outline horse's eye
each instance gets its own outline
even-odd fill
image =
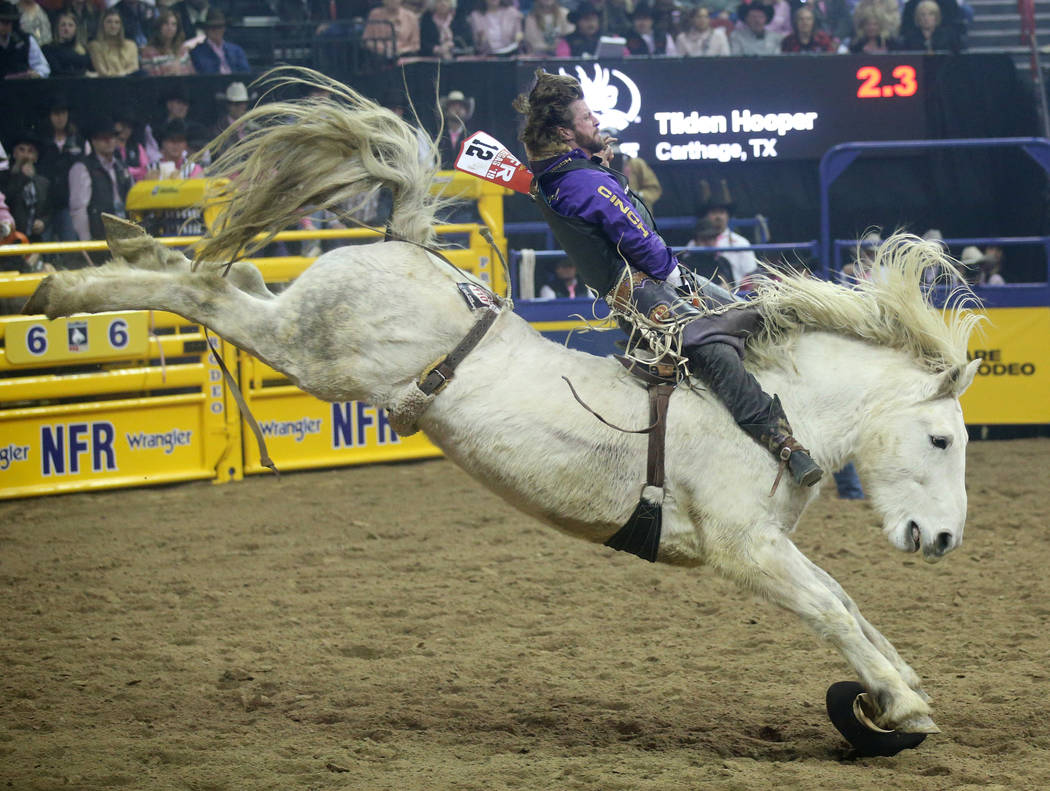
[[[930,436],[930,441],[934,448],[943,450],[947,449],[950,444],[950,440],[948,437],[938,436]]]

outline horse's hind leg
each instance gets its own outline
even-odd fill
[[[113,255],[123,259],[133,268],[167,272],[189,272],[193,268],[190,260],[179,251],[162,245],[150,236],[138,224],[107,214],[103,214],[103,222],[108,246]],[[231,264],[221,264],[201,263],[199,270],[222,273],[233,285],[251,295],[265,299],[272,299],[275,295],[267,289],[263,278],[257,267],[245,262],[235,262]]]
[[[771,525],[739,540],[710,548],[709,562],[725,575],[773,602],[799,615],[816,633],[836,646],[857,674],[864,686],[873,697],[880,712],[877,722],[882,727],[909,732],[939,732],[930,716],[928,703],[913,690],[895,666],[867,638],[857,620],[846,606],[813,571],[809,562],[788,538],[775,526]]]
[[[249,295],[217,274],[185,271],[172,273],[129,268],[122,263],[112,262],[98,268],[60,272],[50,275],[42,281],[23,309],[26,314],[44,314],[51,319],[72,314],[128,310],[160,310],[175,313],[210,328],[227,340],[251,352],[258,337],[267,337],[266,326],[276,300],[268,302]]]

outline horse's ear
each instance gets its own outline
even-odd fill
[[[982,361],[979,357],[965,365],[953,366],[937,376],[930,400],[935,400],[943,398],[959,398],[971,384]]]
[[[960,398],[972,383],[980,366],[983,361],[982,358],[975,358],[966,365],[959,368],[959,374],[955,384],[954,395]]]

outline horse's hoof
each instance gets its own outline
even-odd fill
[[[880,756],[893,756],[905,749],[917,747],[926,737],[926,733],[915,733],[884,730],[875,725],[870,709],[866,709],[868,696],[860,683],[843,681],[830,686],[826,695],[827,712],[831,722],[853,748],[856,755],[861,757]]]

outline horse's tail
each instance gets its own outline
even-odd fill
[[[225,181],[212,188],[207,200],[222,204],[210,235],[199,244],[194,254],[198,260],[228,261],[253,252],[272,240],[273,236],[306,215],[326,208],[345,218],[352,218],[353,210],[385,187],[393,196],[393,208],[388,227],[397,236],[418,243],[433,243],[435,214],[442,201],[431,196],[430,189],[437,166],[437,149],[432,140],[427,146],[416,129],[393,113],[349,88],[311,69],[279,66],[259,79],[266,93],[289,88],[314,93],[299,100],[264,103],[244,115],[207,147],[213,155],[225,149],[209,170],[209,175]]]

